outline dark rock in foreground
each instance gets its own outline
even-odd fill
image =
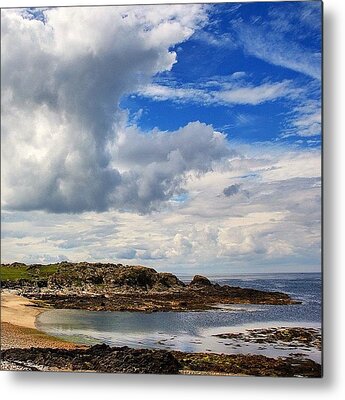
[[[176,357],[185,370],[198,372],[202,372],[206,374],[213,374],[211,373],[257,376],[282,377],[322,377],[321,365],[309,359],[300,359],[292,357],[286,357],[272,358],[261,355],[247,354],[230,354],[232,355],[209,353],[191,353],[173,352]]]
[[[2,360],[7,363],[18,364],[25,368],[26,364],[29,368],[41,370],[52,368],[60,370],[85,371],[123,373],[171,374],[183,373],[224,374],[291,377],[297,376],[304,377],[321,377],[321,366],[313,361],[293,358],[271,358],[259,355],[252,355],[234,354],[230,355],[209,353],[187,353],[162,350],[132,349],[125,347],[110,347],[106,345],[98,345],[85,349],[68,350],[40,348],[22,349],[9,349],[2,352]]]
[[[176,359],[170,352],[159,350],[135,349],[131,349],[127,347],[110,347],[106,345],[96,345],[86,349],[81,349],[69,350],[42,348],[20,349],[16,348],[6,350],[2,352],[2,359],[7,362],[18,363],[46,367],[52,367],[64,370],[92,371],[114,373],[131,373],[154,374],[178,374],[180,367],[179,363]]]
[[[279,292],[268,292],[225,285],[214,284],[205,277],[198,275],[187,285],[171,273],[160,273],[151,268],[140,266],[125,266],[121,264],[81,263],[69,263],[65,262],[48,266],[33,265],[23,272],[30,275],[30,279],[24,279],[2,282],[2,287],[17,288],[23,296],[36,300],[42,300],[56,308],[72,308],[94,310],[125,311],[170,311],[203,310],[208,309],[218,304],[292,304],[297,303],[286,294]],[[45,271],[44,278],[39,271],[44,269]],[[20,267],[16,263],[15,268],[24,268],[22,263]],[[8,264],[4,269],[13,268]]]

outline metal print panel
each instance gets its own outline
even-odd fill
[[[318,1],[163,5],[140,5],[1,9],[1,159],[2,163],[1,332],[1,366],[3,370],[56,371],[79,371],[121,373],[303,377],[322,377],[321,180],[321,115],[322,3]]]

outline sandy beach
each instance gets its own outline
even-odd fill
[[[9,323],[18,326],[22,327],[35,329],[35,321],[37,316],[42,312],[46,310],[45,308],[41,307],[27,299],[10,292],[2,291],[1,294],[1,322]]]
[[[36,317],[47,309],[42,307],[31,301],[6,290],[2,290],[1,295],[1,349],[11,348],[15,347],[20,348],[41,347],[73,349],[83,347],[48,335],[36,329],[35,324]]]

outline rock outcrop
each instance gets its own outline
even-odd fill
[[[103,288],[108,292],[113,290],[118,291],[120,290],[125,291],[135,290],[144,291],[163,291],[183,288],[186,285],[174,275],[170,273],[159,273],[152,268],[140,266],[124,266],[121,264],[98,264],[80,263],[78,264],[72,264],[64,265],[55,273],[49,277],[47,287],[50,289],[55,289],[73,287],[85,290],[96,289],[99,293]]]
[[[35,265],[24,271],[30,278],[15,281],[5,281],[5,285],[15,287],[25,296],[31,299],[42,300],[56,308],[74,308],[92,310],[127,311],[171,311],[204,310],[209,309],[218,304],[290,304],[297,303],[286,294],[279,292],[271,292],[216,284],[203,276],[197,274],[189,284],[184,283],[173,274],[158,272],[152,268],[140,266],[125,266],[121,264],[81,263],[71,263],[66,262],[49,266]],[[44,274],[39,272],[45,270]]]
[[[195,275],[193,279],[190,283],[190,286],[192,286],[208,287],[212,286],[212,285],[211,281],[207,278],[203,276],[199,275]]]
[[[279,343],[280,348],[283,345],[288,346],[290,349],[304,347],[304,348],[322,350],[322,341],[321,328],[288,327],[272,327],[268,328],[247,329],[243,332],[235,333],[225,333],[213,335],[222,339],[228,339],[233,342],[242,341],[249,343],[272,344]]]
[[[106,345],[98,345],[85,349],[66,350],[47,348],[34,348],[24,349],[14,348],[2,351],[2,362],[11,365],[19,365],[21,370],[26,369],[35,370],[88,371],[116,373],[176,374],[204,374],[208,375],[217,374],[293,377],[321,377],[322,373],[321,366],[312,360],[295,357],[272,358],[261,355],[239,354],[191,353],[163,350],[133,349],[126,347],[110,347]]]
[[[64,370],[92,371],[114,373],[171,374],[178,374],[180,365],[176,358],[169,352],[161,350],[137,349],[133,349],[126,347],[112,347],[104,344],[102,345],[96,345],[86,349],[65,350],[61,349],[40,348],[22,349],[9,349],[2,352],[2,359],[7,362],[15,362],[24,365],[29,362],[30,365],[45,367],[52,367]]]

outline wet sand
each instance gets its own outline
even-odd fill
[[[44,311],[48,309],[39,306],[35,303],[27,299],[15,294],[11,292],[2,290],[1,293],[1,322],[7,323],[18,326],[28,328],[35,329],[35,321],[37,316]]]
[[[70,349],[83,347],[46,334],[36,329],[35,324],[36,317],[41,313],[48,309],[41,307],[27,299],[10,292],[2,290],[1,295],[1,350],[15,347],[19,348],[40,347],[61,348]]]
[[[86,346],[77,345],[48,335],[36,329],[18,326],[5,322],[1,322],[1,351],[10,348],[28,348],[32,347],[47,348],[52,348],[69,349],[82,348]]]
[[[1,324],[0,347],[1,351],[11,348],[28,348],[32,347],[41,348],[49,348],[70,349],[83,348],[86,346],[80,346],[46,334],[36,329],[35,324],[36,317],[47,309],[38,305],[24,298],[6,290],[1,290]],[[0,360],[0,370],[7,371],[21,371],[36,370],[36,368],[31,368],[20,363],[16,363]],[[50,370],[48,367],[46,370]]]

